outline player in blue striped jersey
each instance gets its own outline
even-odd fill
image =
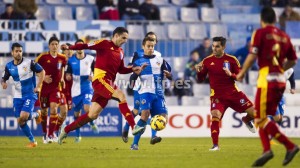
[[[140,81],[138,77],[139,76],[134,73],[130,76],[130,86],[133,87],[134,105],[134,109],[133,107],[132,113],[134,117],[140,114],[139,108],[140,106],[140,97],[138,91],[140,87]],[[162,139],[161,137],[155,136],[157,135],[157,131],[153,129],[150,131],[152,131],[150,143],[151,144],[155,145],[153,144],[159,143]],[[128,142],[128,138],[129,124],[126,122],[123,128],[122,136],[122,140],[126,143]],[[133,57],[131,63],[132,64],[138,59],[143,57],[144,55],[144,49],[141,49],[134,52]],[[148,32],[145,37],[150,37],[154,39],[155,41],[156,44],[157,42],[157,37],[155,33],[153,32]],[[161,56],[161,53],[155,50],[154,51],[154,55],[159,56]],[[148,119],[148,124],[150,121],[150,119]]]
[[[172,78],[171,70],[166,61],[160,56],[154,54],[154,47],[156,43],[154,38],[149,37],[145,37],[143,41],[144,56],[134,62],[134,67],[138,66],[143,67],[147,65],[142,71],[135,72],[139,77],[141,81],[140,88],[138,92],[140,96],[140,103],[141,117],[133,131],[134,136],[134,140],[131,146],[131,150],[138,150],[138,143],[140,138],[144,131],[136,133],[135,134],[135,130],[140,130],[139,127],[146,128],[147,121],[151,113],[152,117],[159,114],[167,118],[167,109],[165,105],[164,94],[163,81],[164,77],[169,79],[173,79]]]
[[[68,67],[66,73],[66,79],[69,80],[73,80],[73,84],[71,90],[71,94],[73,103],[74,115],[74,120],[75,120],[80,116],[82,108],[83,108],[84,112],[88,113],[91,105],[91,101],[93,93],[92,82],[91,83],[92,77],[92,75],[94,67],[94,57],[90,55],[85,54],[83,50],[77,50],[76,54],[71,57],[68,61]],[[90,125],[92,129],[95,134],[98,134],[99,132],[97,125],[92,121],[90,121]],[[76,130],[75,142],[80,142],[81,140],[80,130],[78,127]],[[80,39],[75,42],[75,46],[77,44],[84,44],[83,40]]]
[[[43,79],[44,81],[45,72],[41,66],[33,61],[22,57],[23,49],[22,45],[18,43],[13,43],[11,49],[11,53],[14,59],[6,64],[4,73],[2,77],[1,84],[4,90],[8,87],[6,81],[9,79],[10,75],[13,79],[15,87],[15,91],[13,96],[13,100],[14,114],[17,119],[19,125],[21,129],[28,138],[30,142],[26,147],[36,147],[37,143],[35,140],[33,135],[28,125],[27,126],[27,121],[36,118],[37,123],[41,123],[41,114],[39,113],[33,112],[35,102],[37,99],[37,95],[36,93],[40,91]],[[36,74],[39,78],[38,83],[36,86]]]

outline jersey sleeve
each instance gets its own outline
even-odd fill
[[[75,45],[70,46],[69,49],[74,50],[80,50],[87,49],[96,50],[104,48],[106,45],[105,41],[106,41],[105,39],[102,39],[95,41],[92,43],[77,44]]]
[[[32,60],[31,63],[30,67],[32,71],[38,73],[42,71],[43,71],[43,69],[41,65]]]
[[[121,74],[127,74],[132,72],[132,68],[129,68],[125,67],[124,63],[124,59],[122,59],[121,64],[119,67],[118,72]]]
[[[255,55],[258,54],[260,46],[261,46],[261,35],[260,31],[254,31],[252,34],[251,40],[251,44],[250,53],[255,54]]]
[[[236,76],[240,71],[241,67],[239,62],[236,57],[233,57],[234,60],[233,61],[232,71],[231,74],[232,72],[231,79],[232,77],[235,81],[236,80]]]
[[[66,69],[66,73],[68,73],[72,74],[72,67],[70,62],[68,60],[68,64]]]
[[[205,64],[206,63],[204,59],[203,61],[203,67],[201,71],[197,73],[197,77],[199,82],[200,82],[204,81],[206,77],[208,72],[207,68]]]
[[[2,76],[2,81],[5,82],[9,79],[10,75],[11,76],[9,71],[7,67],[8,66],[6,66]]]
[[[162,74],[163,72],[164,74],[164,70],[169,71],[167,72],[171,72],[171,67],[164,59],[161,67]],[[170,80],[172,80],[172,73],[170,77],[167,78]]]
[[[137,52],[134,52],[132,60],[130,64],[131,65],[135,64],[134,63],[139,57]]]

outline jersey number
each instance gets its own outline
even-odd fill
[[[275,55],[273,57],[272,63],[274,66],[278,66],[279,64],[278,60],[280,55],[280,45],[277,43],[273,45],[272,50],[274,53],[275,51]]]

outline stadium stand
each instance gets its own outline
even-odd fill
[[[160,20],[164,22],[164,21],[167,22],[174,21],[178,21],[178,15],[177,8],[175,7],[161,7],[159,8],[160,12]]]
[[[55,9],[54,15],[54,19],[57,20],[73,20],[73,16],[72,7],[64,6],[55,6],[54,11]]]
[[[181,8],[180,9],[180,20],[186,22],[195,22],[199,21],[199,12],[197,8],[191,8],[183,7]]]
[[[197,40],[201,40],[207,37],[208,37],[207,32],[206,25],[204,24],[189,24],[188,27],[188,34],[190,39]]]
[[[76,20],[92,20],[96,18],[93,11],[93,8],[84,6],[77,6],[76,9]]]
[[[52,20],[52,15],[51,8],[50,8],[46,6],[38,6],[38,8],[35,14],[35,15],[38,20]]]
[[[219,20],[219,13],[218,8],[212,8],[206,7],[202,7],[201,10],[201,20],[205,22],[218,22]]]

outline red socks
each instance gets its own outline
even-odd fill
[[[69,132],[81,127],[82,126],[91,121],[92,121],[92,119],[88,117],[88,113],[86,113],[82,115],[76,120],[70,124],[64,129],[66,133],[70,133]]]
[[[119,109],[124,117],[125,117],[126,120],[131,127],[133,129],[135,125],[134,117],[133,116],[129,108],[128,109],[128,105],[126,101],[124,102],[120,102],[119,105]]]
[[[218,145],[219,131],[219,118],[213,117],[212,118],[211,129],[211,133],[212,141],[214,145]]]
[[[57,121],[54,131],[58,131],[62,124],[63,124],[64,120],[63,117],[62,119],[60,115],[58,115]]]
[[[266,132],[263,128],[259,128],[259,134],[263,148],[263,151],[264,153],[270,150],[270,140],[267,133]]]
[[[53,134],[57,121],[58,115],[56,114],[54,115],[50,115],[49,126],[48,136],[53,136]]]

